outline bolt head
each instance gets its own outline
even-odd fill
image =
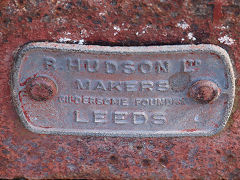
[[[45,101],[50,99],[56,95],[57,93],[57,87],[55,82],[49,78],[47,77],[39,76],[41,77],[37,77],[30,79],[28,83],[26,88],[28,93],[31,98],[37,101]]]
[[[208,80],[201,80],[196,82],[189,88],[188,95],[195,100],[203,104],[210,103],[214,101],[219,97],[221,89],[213,82]]]

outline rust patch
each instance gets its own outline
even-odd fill
[[[35,100],[40,101],[45,101],[50,99],[56,95],[57,93],[57,87],[54,81],[46,77],[41,77],[41,76],[29,80],[27,84],[26,90],[30,97]]]
[[[190,94],[188,95],[197,101],[199,101],[201,103],[210,103],[214,101],[219,97],[220,93],[221,90],[218,88],[216,84],[210,81],[206,80],[201,80],[199,81],[198,81],[191,86],[188,93]]]

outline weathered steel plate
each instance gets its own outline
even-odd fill
[[[110,47],[49,43],[40,42],[26,45],[18,54],[13,68],[12,83],[12,92],[15,105],[21,120],[27,128],[36,133],[117,136],[137,136],[141,137],[164,136],[203,136],[212,135],[223,129],[230,115],[234,98],[234,75],[229,57],[225,50],[217,46],[211,45],[188,45],[133,47]],[[216,84],[220,90],[220,95],[215,101],[208,103],[203,103],[196,101],[189,96],[189,88],[199,80],[207,80]],[[53,83],[55,88],[50,99],[34,99],[28,90],[30,81],[40,77],[42,81],[49,79],[49,84]]]

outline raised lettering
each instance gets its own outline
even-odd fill
[[[121,105],[124,106],[128,106],[129,105],[128,98],[123,98],[121,102]]]
[[[152,91],[153,89],[154,83],[151,81],[142,81],[141,84],[141,91],[145,91],[143,90],[148,91]]]
[[[196,67],[201,65],[201,60],[193,60],[189,59],[191,60],[184,60],[183,62],[184,72],[193,72],[199,69]]]
[[[56,59],[55,59],[52,57],[45,57],[44,60],[44,66],[46,70],[56,70]]]
[[[123,69],[123,73],[130,74],[134,73],[135,72],[135,68],[134,63],[133,61],[127,61],[122,64]]]
[[[99,67],[99,61],[98,60],[94,60],[90,61],[91,60],[86,60],[85,63],[85,67],[88,72],[94,73],[98,71]]]
[[[109,91],[115,90],[118,91],[122,91],[121,82],[117,82],[111,81],[108,83],[108,87]]]
[[[168,67],[169,65],[167,61],[157,61],[156,64],[155,69],[157,74],[158,73],[163,72],[167,73],[168,71]]]
[[[76,122],[82,122],[86,123],[90,121],[89,120],[80,118],[82,117],[80,113],[80,111],[76,110],[75,112],[74,110],[75,118]]]
[[[145,61],[139,64],[139,70],[140,72],[145,74],[151,72],[153,67],[152,64],[152,62],[150,61]]]
[[[153,124],[162,125],[166,123],[166,118],[164,114],[165,113],[155,113],[157,114],[153,114],[152,117],[153,120],[152,121]]]
[[[89,80],[85,80],[84,84],[82,81],[83,80],[77,79],[75,82],[77,89],[84,90],[89,90],[90,86],[90,81]]]
[[[129,92],[137,91],[137,81],[127,81],[123,84],[125,85],[125,90]]]
[[[113,113],[113,119],[116,124],[125,124],[129,122],[126,120],[126,115],[129,113],[125,112],[123,112],[117,111]]]
[[[100,105],[103,104],[103,98],[96,98],[96,104]]]
[[[170,85],[169,87],[169,81],[167,80],[159,80],[156,84],[156,90],[159,91],[165,91],[169,90]]]
[[[70,71],[74,70],[79,72],[81,68],[81,61],[78,59],[77,58],[74,62],[72,59],[68,58],[67,61],[67,66],[69,71]]]
[[[103,123],[107,122],[107,121],[106,117],[107,113],[106,111],[94,111],[93,114],[94,122],[99,123]]]
[[[106,61],[105,63],[106,73],[109,74],[114,74],[116,72],[117,68],[118,67],[116,62],[112,61]]]
[[[99,90],[106,91],[107,90],[105,86],[102,81],[98,81],[97,80],[96,85],[93,89],[94,90]]]
[[[65,97],[63,96],[59,96],[58,99],[60,103],[64,103],[65,101],[64,102]]]
[[[146,116],[145,112],[134,112],[133,115],[133,123],[136,124],[144,124],[148,119],[147,114]]]

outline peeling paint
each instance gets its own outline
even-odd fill
[[[67,42],[72,41],[72,39],[64,37],[63,39],[62,37],[57,41],[62,42]]]
[[[229,29],[229,26],[217,26],[218,29],[224,30]]]
[[[183,19],[181,22],[177,23],[177,27],[179,27],[183,29],[184,30],[188,29],[190,27],[189,24],[187,24]]]
[[[64,37],[63,39],[63,37],[58,40],[58,41],[62,43],[70,42],[75,43],[82,44],[80,45],[84,44],[84,39],[77,40],[73,40],[70,38],[68,38]]]
[[[227,45],[231,45],[234,44],[235,40],[231,38],[227,35],[224,36],[219,38],[218,37],[219,42]]]
[[[118,31],[119,32],[121,30],[119,26],[114,26],[114,28],[113,26],[114,30]]]
[[[188,34],[188,39],[191,40],[195,41],[196,39],[193,35],[192,31],[191,33],[190,31]]]

